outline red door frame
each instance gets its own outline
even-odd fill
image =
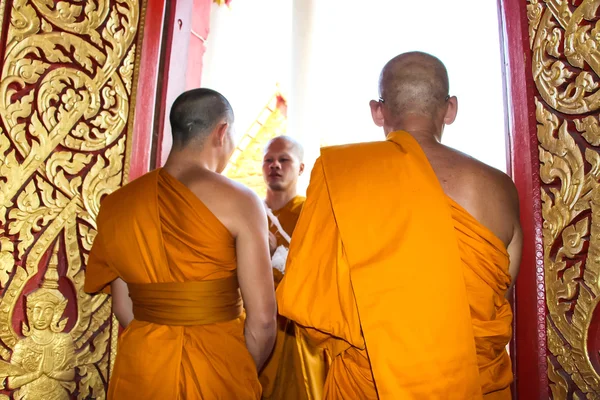
[[[168,0],[170,7],[169,25],[165,41],[165,48],[164,59],[165,63],[160,100],[160,106],[157,111],[159,113],[155,121],[155,144],[153,150],[151,169],[164,165],[172,145],[172,140],[168,118],[168,113],[173,102],[184,90],[200,87],[202,68],[202,61],[205,50],[205,42],[209,33],[210,15],[213,0]]]
[[[191,88],[199,87],[202,70],[202,58],[205,50],[204,41],[208,35],[212,0],[146,0],[146,17],[139,69],[134,128],[133,145],[129,173],[129,180],[134,179],[155,168],[163,165],[171,145],[170,131],[165,132],[166,113],[170,104],[180,92]]]
[[[528,400],[550,399],[547,367],[546,312],[542,233],[541,197],[540,186],[538,148],[534,98],[535,88],[532,75],[526,2],[521,0],[498,0],[500,20],[508,123],[509,169],[519,192],[521,215],[524,243],[520,272],[516,282],[513,306],[514,312],[514,333],[511,350],[515,380],[513,384],[513,398]]]
[[[133,144],[129,170],[129,181],[137,178],[150,170],[150,165],[152,142],[152,138],[155,110],[155,102],[151,99],[155,99],[158,93],[158,85],[161,72],[160,70],[161,52],[166,5],[166,0],[146,0],[146,14],[143,32],[144,38],[142,43],[141,56],[139,62],[139,70],[135,109],[133,136]]]

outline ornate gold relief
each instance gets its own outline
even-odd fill
[[[96,220],[101,198],[117,189],[126,180],[131,139],[131,131],[139,48],[145,7],[142,0],[93,0],[73,1],[14,0],[8,8],[2,1],[0,10],[0,26],[5,26],[0,84],[0,311],[0,398],[33,399],[105,398],[110,371],[115,356],[118,325],[111,313],[110,299],[106,295],[88,296],[83,291],[86,260],[96,234]]]
[[[536,99],[537,135],[539,142],[540,175],[542,182],[542,209],[546,300],[548,309],[547,324],[548,350],[548,372],[553,399],[600,399],[600,376],[591,359],[599,349],[589,349],[588,332],[600,295],[599,277],[600,273],[600,126],[596,112],[600,107],[600,89],[598,85],[600,68],[600,24],[598,15],[600,0],[569,1],[565,0],[530,0],[528,6],[529,28],[532,50],[533,76],[539,95]]]
[[[538,2],[530,2],[530,10],[537,10],[529,13],[532,38],[533,44],[532,49],[533,77],[540,95],[545,102],[556,111],[567,114],[581,114],[595,111],[600,108],[600,94],[597,75],[600,71],[600,26],[595,25],[596,13],[600,4],[599,0],[583,0],[579,6],[571,6],[567,0],[547,0],[540,10]],[[539,22],[535,19],[539,12]]]

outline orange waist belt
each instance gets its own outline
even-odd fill
[[[129,292],[133,305],[133,313],[136,320],[149,322],[164,325],[183,326],[204,325],[234,320],[243,314],[243,306],[237,276],[233,275],[227,278],[214,280],[187,282],[136,284],[128,284]]]

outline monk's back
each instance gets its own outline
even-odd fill
[[[440,144],[433,144],[421,143],[422,148],[430,163],[445,193],[471,214],[474,218],[491,231],[507,246],[512,239],[515,223],[518,223],[518,201],[514,185],[508,176],[460,152]]]
[[[104,223],[113,225],[113,235],[106,239],[113,250],[113,258],[125,261],[119,269],[127,283],[181,282],[217,279],[229,276],[235,273],[236,266],[235,245],[234,239],[220,219],[186,186],[164,170],[158,170],[133,182],[107,198],[106,207],[111,209],[113,215]],[[155,190],[156,201],[150,200],[147,186]]]
[[[102,226],[102,247],[111,249],[107,262],[128,285],[135,318],[120,337],[119,349],[114,376],[118,378],[111,384],[109,398],[173,398],[202,399],[225,398],[256,399],[260,397],[260,388],[254,363],[245,345],[244,334],[244,320],[237,281],[235,240],[225,225],[192,190],[201,187],[203,191],[213,194],[218,191],[219,182],[201,179],[188,182],[190,188],[163,169],[147,174],[111,195],[103,203],[99,221]],[[163,382],[159,391],[151,381],[160,375]]]
[[[449,200],[463,267],[463,273],[470,310],[479,368],[482,393],[490,398],[507,399],[511,397],[509,387],[512,380],[511,364],[506,347],[512,335],[512,310],[505,295],[511,283],[509,245],[513,241],[515,229],[519,225],[518,200],[511,179],[502,173],[453,149],[434,144],[430,146],[424,145],[423,149]]]

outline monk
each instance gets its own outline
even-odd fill
[[[97,221],[98,231],[87,265],[85,290],[90,293],[106,290],[112,292],[114,313],[125,330],[119,339],[119,348],[109,388],[108,399],[261,399],[261,388],[257,373],[271,352],[276,336],[276,306],[268,246],[268,231],[265,210],[261,200],[249,190],[221,175],[233,150],[233,112],[229,103],[221,94],[209,89],[194,89],[179,96],[173,104],[170,119],[173,135],[173,148],[164,167],[133,181],[104,199]]]
[[[448,75],[444,66],[437,58],[423,53],[413,52],[400,55],[388,62],[380,76],[380,100],[370,102],[373,121],[384,130],[387,141],[324,148],[313,170],[304,208],[295,230],[284,277],[277,290],[279,313],[302,325],[311,339],[327,349],[333,358],[324,389],[324,399],[510,399],[511,364],[505,348],[511,337],[511,308],[505,296],[518,271],[522,243],[517,192],[508,176],[440,143],[444,127],[455,120],[458,105],[456,97],[449,95]]]
[[[267,188],[265,204],[268,208],[270,239],[269,245],[271,252],[274,278],[276,287],[283,277],[286,258],[291,238],[306,198],[298,195],[297,187],[298,179],[304,170],[303,149],[300,143],[290,137],[280,136],[271,140],[265,148],[263,160],[263,175]],[[309,344],[305,335],[291,321],[279,316],[276,346],[259,377],[263,390],[263,399],[290,400],[300,399],[305,400],[321,399],[326,373],[326,362],[324,350]]]

